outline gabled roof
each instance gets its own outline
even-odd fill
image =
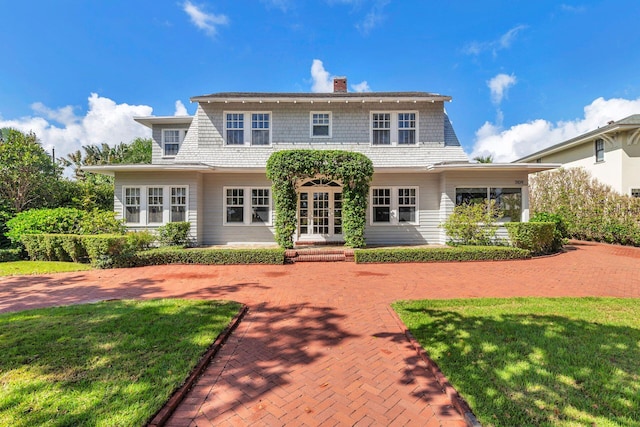
[[[515,163],[532,161],[543,156],[553,154],[576,146],[595,139],[601,136],[618,132],[631,130],[640,129],[640,114],[635,114],[614,122],[610,122],[605,126],[596,129],[573,138],[554,145],[526,156],[514,161]]]
[[[320,93],[271,93],[249,92],[223,92],[206,95],[196,96],[189,99],[193,102],[206,103],[218,102],[222,103],[229,102],[305,102],[322,101],[363,102],[423,102],[450,101],[451,97],[449,96],[426,92],[370,92],[354,93],[342,92]]]

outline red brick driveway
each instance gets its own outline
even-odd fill
[[[165,266],[46,275],[0,278],[0,312],[118,298],[153,298],[166,297],[232,299],[246,304],[251,308],[240,325],[170,420],[169,425],[356,425],[464,425],[461,418],[409,344],[389,311],[389,304],[398,299],[530,296],[589,296],[640,297],[640,249],[580,242],[573,245],[568,252],[557,256],[526,261],[465,263],[359,265],[351,263],[304,263],[282,266]]]

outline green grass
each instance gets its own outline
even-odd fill
[[[237,303],[213,301],[154,300],[150,301],[118,301],[0,314],[0,426],[125,426],[142,425],[159,410],[177,387],[181,385],[206,350],[241,308]]]
[[[394,308],[412,333],[469,404],[483,426],[640,426],[640,299],[568,298],[517,298],[510,299],[435,300],[427,301],[401,301],[394,304]]]
[[[71,262],[43,261],[16,261],[12,262],[8,262],[0,263],[0,276],[17,275],[42,274],[46,274],[62,272],[68,272],[89,270],[92,268],[90,265]]]

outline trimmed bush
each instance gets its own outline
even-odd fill
[[[46,261],[73,261],[77,262],[86,257],[86,253],[77,235],[53,234],[28,234],[22,236],[21,241],[31,260]]]
[[[5,262],[20,261],[22,258],[22,249],[0,249],[0,262]]]
[[[508,232],[511,243],[513,247],[529,250],[532,254],[537,255],[548,254],[557,252],[562,246],[562,240],[558,241],[556,237],[556,225],[552,222],[528,222],[526,223],[505,223],[504,225]]]
[[[531,253],[527,250],[518,248],[497,246],[458,246],[454,247],[430,248],[396,248],[374,249],[358,249],[354,251],[354,256],[356,263],[389,263],[412,262],[432,262],[455,261],[486,261],[507,260],[526,259],[531,257]]]
[[[191,226],[189,222],[171,222],[157,228],[159,244],[163,246],[174,246],[187,247],[190,242],[189,234]]]
[[[465,204],[454,207],[453,212],[441,226],[447,233],[451,244],[456,245],[490,245],[495,241],[496,235],[496,231],[500,226],[493,220],[502,216],[501,212],[497,207],[495,201],[493,200],[483,203]]]
[[[134,252],[127,246],[127,237],[123,235],[94,235],[92,236],[82,236],[82,241],[88,255],[90,262],[93,267],[102,269],[122,266],[126,265],[126,258],[133,256]]]
[[[272,264],[279,265],[284,264],[285,254],[285,250],[280,248],[274,249],[270,248],[260,249],[188,249],[172,247],[166,247],[137,253],[124,261],[131,267],[138,266],[163,265],[170,264],[192,264],[215,265],[244,264]]]

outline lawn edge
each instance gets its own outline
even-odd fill
[[[449,381],[440,369],[436,362],[431,359],[426,351],[414,337],[400,318],[397,312],[391,306],[387,306],[388,310],[395,320],[407,339],[418,355],[425,363],[428,369],[442,388],[443,392],[447,395],[455,409],[461,414],[465,422],[468,427],[482,427],[466,401],[462,397]]]
[[[189,391],[207,367],[231,334],[237,327],[248,310],[248,305],[242,304],[240,310],[225,329],[221,332],[213,343],[208,349],[182,385],[176,390],[164,405],[151,419],[146,425],[149,427],[160,427],[165,425],[165,424],[186,396]]]

